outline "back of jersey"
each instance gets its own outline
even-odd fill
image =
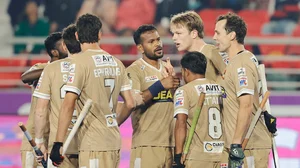
[[[220,160],[224,145],[223,136],[223,131],[221,123],[222,117],[221,118],[222,104],[222,94],[221,87],[216,84],[212,84],[206,79],[197,79],[180,88],[176,91],[175,96],[175,116],[180,113],[183,113],[188,115],[187,123],[188,131],[190,130],[197,106],[200,94],[202,92],[206,93],[205,98],[194,134],[187,159],[209,161],[216,161]]]
[[[125,67],[119,60],[102,50],[88,50],[74,57],[72,64],[70,66],[70,70],[67,84],[65,90],[73,92],[79,95],[79,97],[76,106],[77,111],[79,112],[83,109],[84,104],[87,99],[92,99],[93,104],[80,129],[78,134],[80,146],[80,150],[106,151],[109,150],[119,150],[121,146],[120,135],[116,117],[115,109],[120,91],[130,90],[129,81],[125,72]]]

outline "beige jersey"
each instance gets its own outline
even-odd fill
[[[177,114],[184,114],[188,115],[187,124],[187,135],[190,130],[195,113],[198,106],[199,97],[201,92],[206,93],[205,98],[198,121],[196,127],[190,148],[189,154],[187,156],[188,159],[194,160],[215,161],[219,161],[224,147],[223,135],[222,122],[222,113],[221,115],[222,107],[222,90],[220,85],[210,83],[209,79],[203,78],[192,81],[176,90],[174,100],[174,116],[176,117]]]
[[[55,141],[57,131],[58,123],[58,119],[60,111],[65,94],[64,88],[66,80],[67,82],[70,63],[70,58],[63,59],[58,60],[48,65],[44,70],[33,94],[36,98],[46,99],[50,101],[50,111],[49,115],[50,127],[50,131],[48,151],[51,151],[53,144]],[[74,141],[77,139],[75,138],[68,149],[67,154],[74,154],[78,153],[78,149]],[[70,123],[69,131],[71,130],[73,123]],[[74,120],[76,115],[74,112]],[[75,122],[75,120],[72,121]]]
[[[132,118],[133,135],[132,138],[132,147],[147,146],[163,146],[167,147],[174,146],[174,140],[173,136],[174,122],[172,113],[173,109],[173,96],[170,90],[163,90],[157,95],[152,99],[152,102],[144,106],[133,112],[131,116]],[[151,85],[157,81],[162,79],[162,71],[164,62],[160,61],[159,60],[160,68],[158,69],[149,64],[142,59],[139,59],[131,64],[127,69],[129,79],[131,80],[132,88],[136,91],[144,91],[148,89]]]
[[[93,104],[89,112],[85,118],[81,127],[79,128],[78,133],[79,144],[80,150],[95,151],[100,151],[119,150],[121,147],[121,141],[119,129],[116,119],[116,115],[115,110],[117,105],[118,97],[121,91],[131,90],[129,81],[125,71],[125,68],[121,61],[102,50],[88,50],[81,53],[72,59],[72,63],[70,66],[70,70],[65,90],[78,94],[78,99],[76,103],[76,109],[79,113],[87,99],[92,99]]]
[[[239,108],[239,102],[238,98],[243,94],[249,94],[254,96],[253,99],[254,103],[252,112],[251,121],[257,110],[259,106],[259,93],[258,95],[259,87],[259,79],[257,65],[258,67],[258,62],[256,58],[250,51],[245,51],[240,53],[230,60],[228,65],[226,71],[222,85],[225,91],[224,99],[224,113],[223,111],[224,119],[225,137],[226,147],[229,147],[232,142],[236,127]],[[271,148],[271,139],[270,134],[264,124],[263,118],[260,118],[250,138],[246,149],[261,148]]]
[[[200,52],[205,55],[205,56],[207,60],[207,67],[205,77],[210,80],[215,81],[219,81],[221,80],[221,76],[224,72],[226,67],[226,65],[224,61],[222,56],[220,55],[218,49],[214,46],[209,44],[205,44],[201,49]]]
[[[34,126],[35,110],[37,99],[36,97],[32,96],[31,98],[31,102],[30,111],[26,125],[26,128],[27,130],[31,135],[34,139],[35,135]],[[21,149],[22,150],[32,150],[32,148],[25,136],[24,136],[22,140]],[[34,65],[27,71],[25,72],[28,72],[39,69],[44,69],[48,63],[38,63]],[[37,81],[34,81],[32,87],[32,92],[33,94]],[[47,123],[47,128],[44,130],[47,130],[49,129],[49,125]],[[50,133],[47,131],[44,132],[48,134]]]

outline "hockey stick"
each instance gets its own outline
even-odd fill
[[[70,143],[77,131],[80,125],[87,114],[89,110],[92,105],[92,101],[91,99],[87,99],[87,100],[84,105],[82,110],[76,122],[68,136],[63,147],[63,148],[62,156],[65,155],[66,152]]]
[[[264,64],[260,64],[258,68],[260,78],[262,86],[262,94],[263,94],[268,91],[266,78],[265,73],[265,68]],[[272,137],[272,151],[274,164],[275,168],[279,168],[279,159],[277,150],[276,146],[276,142],[274,136],[276,136],[276,134],[273,134]],[[267,100],[265,107],[269,114],[270,113],[271,115],[271,112],[269,100]]]
[[[191,127],[189,131],[187,141],[185,145],[182,157],[183,163],[186,159],[186,157],[188,153],[191,143],[195,130],[196,126],[198,122],[199,116],[200,118],[201,111],[205,98],[205,93],[201,92],[198,102],[197,107],[194,113],[194,118],[193,118]]]
[[[30,134],[27,130],[25,126],[24,126],[22,122],[19,122],[18,124],[21,129],[23,132],[25,136],[34,150],[37,156],[43,156],[43,154],[39,148],[37,146],[35,142],[32,138]],[[44,157],[41,162],[42,166],[45,168],[47,168],[47,160],[44,160]]]
[[[268,90],[264,95],[263,99],[260,105],[255,114],[255,115],[250,124],[250,126],[248,130],[246,135],[242,144],[242,149],[244,150],[254,129],[261,115],[262,109],[264,108],[266,101],[267,101],[270,94],[270,93]]]

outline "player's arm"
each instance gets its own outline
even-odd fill
[[[38,80],[41,75],[43,71],[43,69],[36,69],[34,70],[29,70],[25,72],[21,75],[21,79],[23,83],[31,84],[33,82],[37,80]]]
[[[37,145],[38,149],[39,147],[41,151],[44,155],[44,160],[47,160],[47,154],[48,152],[44,144],[44,136],[43,138],[45,128],[47,123],[48,110],[49,100],[47,99],[38,98],[35,110],[35,121],[34,119],[35,127],[35,141]],[[41,161],[43,157],[41,156],[37,156],[37,160],[40,161]]]
[[[79,96],[75,93],[71,92],[67,92],[64,99],[63,104],[62,104],[59,116],[57,133],[56,136],[56,142],[64,142],[65,136],[67,133],[68,128],[71,122],[71,121],[75,107],[75,103],[78,97]]]
[[[154,97],[158,95],[158,93],[164,90],[167,90],[177,88],[179,86],[180,82],[179,78],[175,76],[170,76],[169,74],[169,76],[161,80],[156,81],[155,83],[151,85],[148,89],[142,92],[142,95],[144,103],[146,103],[150,102],[153,98]]]
[[[181,154],[183,151],[183,149],[186,137],[187,129],[187,115],[185,114],[177,114],[177,118],[175,126],[175,154]]]
[[[235,144],[242,144],[244,138],[248,130],[251,120],[251,116],[253,105],[253,95],[249,94],[243,94],[238,98],[239,100],[239,108],[237,120],[236,128],[232,143]]]
[[[36,139],[42,139],[44,134],[44,130],[46,126],[47,121],[48,111],[49,99],[46,99],[38,98],[35,110],[35,135]]]
[[[129,117],[135,106],[135,102],[131,92],[131,90],[125,90],[127,91],[122,91],[121,94],[120,94],[124,101],[124,102],[121,109],[118,110],[121,112],[117,113],[117,121],[119,126]]]

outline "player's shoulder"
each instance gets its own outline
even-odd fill
[[[220,55],[219,52],[218,48],[215,46],[211,44],[206,44],[201,51],[201,53],[202,53],[207,57],[205,58],[211,59],[217,55]]]
[[[237,61],[243,64],[250,65],[255,65],[257,68],[258,64],[258,61],[255,55],[251,52],[247,50],[245,50],[245,51],[241,53],[241,55]]]
[[[127,67],[127,71],[128,70],[137,71],[135,72],[141,71],[145,69],[145,65],[141,59],[137,59],[139,60],[134,61],[131,65]]]
[[[37,63],[33,65],[30,69],[30,70],[43,69],[50,63],[47,62],[45,63]]]

